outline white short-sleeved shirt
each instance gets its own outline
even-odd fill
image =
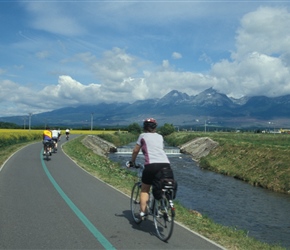
[[[59,133],[58,132],[57,130],[52,130],[52,138],[58,138]]]
[[[144,165],[147,165],[153,163],[170,163],[168,158],[165,152],[164,151],[164,143],[163,138],[160,134],[156,133],[141,133],[136,143],[141,146],[141,148],[142,152],[145,157],[145,161]]]

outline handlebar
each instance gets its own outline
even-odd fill
[[[129,161],[126,162],[126,167],[128,168],[132,167],[138,169],[138,168],[142,168],[143,170],[144,167],[145,166],[139,163],[134,165],[135,164],[131,164],[133,163]]]

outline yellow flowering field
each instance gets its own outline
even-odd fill
[[[79,134],[92,135],[107,134],[111,134],[116,132],[118,131],[110,130],[70,130],[70,134]],[[60,132],[63,134],[65,134],[65,131]],[[123,132],[125,131],[120,131]]]
[[[42,131],[38,130],[32,130],[12,129],[0,129],[0,148],[11,145],[19,143],[32,141],[37,140],[41,140],[42,136]]]
[[[38,130],[10,129],[0,129],[0,148],[11,145],[19,143],[33,141],[38,140],[42,140],[42,136],[43,130]],[[116,132],[117,131],[107,130],[91,130],[93,131],[87,130],[71,130],[70,133],[73,134],[92,134],[96,135],[101,134],[108,134]],[[65,134],[64,130],[63,132],[62,130],[62,134]]]

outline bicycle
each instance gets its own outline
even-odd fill
[[[53,153],[56,153],[57,149],[56,148],[56,143],[53,139],[51,142],[51,149]]]
[[[147,205],[147,217],[152,214],[156,232],[158,238],[165,242],[167,242],[171,236],[173,232],[175,214],[175,210],[173,200],[174,194],[174,190],[172,185],[165,185],[162,189],[162,198],[158,200],[154,198],[151,187],[149,195],[149,201]],[[131,194],[130,205],[132,216],[136,224],[140,224],[143,220],[140,216],[140,196],[141,186],[142,182],[141,182],[143,170],[144,170],[144,165],[139,164],[134,167],[138,170],[138,180],[133,186]],[[128,166],[129,162],[125,165]]]
[[[51,154],[49,149],[50,149],[52,145],[51,146],[51,141],[43,141],[44,147],[44,151],[45,157],[48,162],[49,158],[49,157]]]

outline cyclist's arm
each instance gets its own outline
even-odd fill
[[[131,162],[135,164],[136,159],[141,148],[141,146],[137,144],[136,144],[134,148],[132,153]]]

